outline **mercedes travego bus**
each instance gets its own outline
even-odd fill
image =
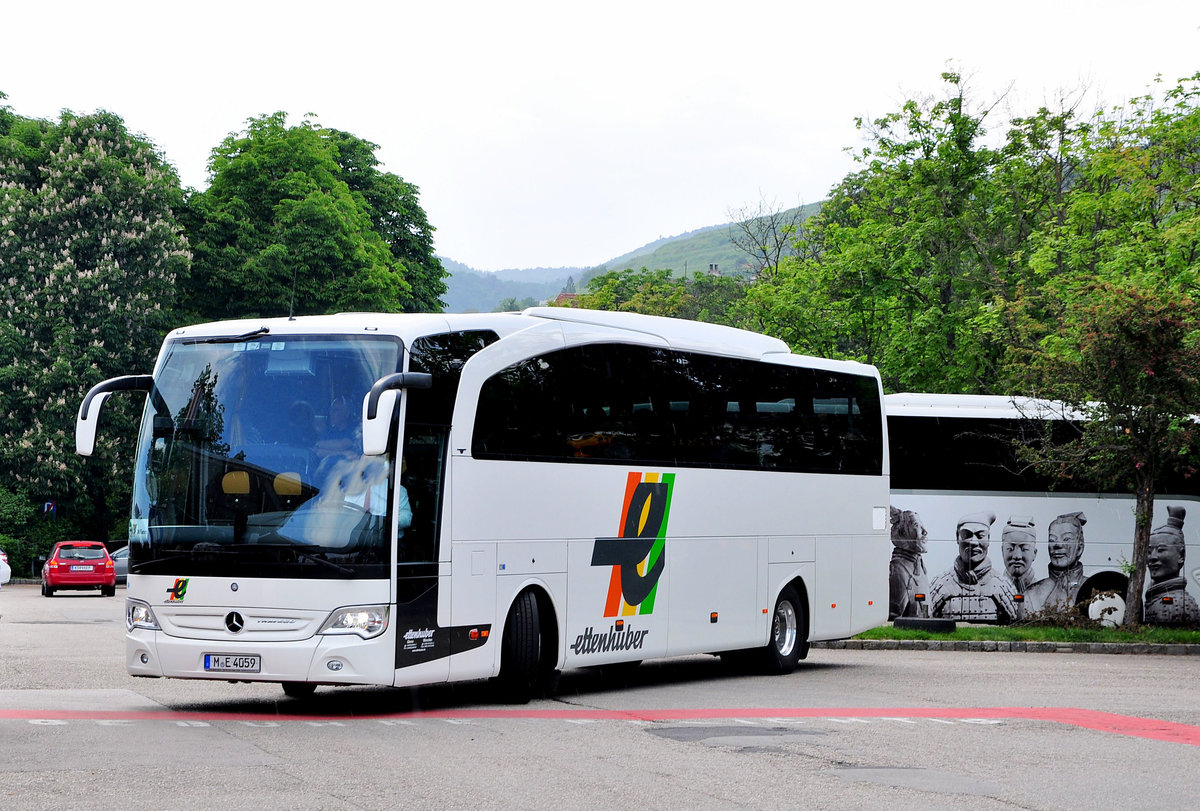
[[[442,315],[349,314],[224,322],[182,328],[168,334],[152,374],[118,377],[95,386],[81,403],[76,449],[91,454],[102,402],[114,391],[142,391],[148,395],[136,448],[126,609],[127,671],[136,676],[280,682],[289,696],[307,695],[318,685],[410,685],[495,677],[516,701],[546,689],[561,669],[698,653],[736,654],[775,672],[790,672],[812,641],[844,638],[887,621],[888,462],[880,380],[874,367],[795,356],[782,341],[726,327],[624,313],[534,307],[521,313]]]

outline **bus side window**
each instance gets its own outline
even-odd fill
[[[401,484],[406,490],[412,515],[411,525],[398,534],[398,558],[400,562],[411,563],[436,561],[442,481],[440,475],[446,444],[445,428],[431,426],[411,426],[412,431],[406,441]]]

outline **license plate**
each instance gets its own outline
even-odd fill
[[[93,565],[72,565],[70,568],[71,571],[76,572],[89,571],[87,572],[93,571]]]
[[[206,672],[245,672],[256,673],[260,672],[260,655],[255,655],[207,653],[204,656],[204,668]]]

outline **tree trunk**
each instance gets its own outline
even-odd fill
[[[1133,547],[1132,572],[1126,594],[1126,602],[1125,625],[1135,627],[1142,623],[1144,613],[1143,596],[1150,537],[1154,511],[1154,490],[1149,484],[1142,482],[1138,489],[1135,512],[1135,530]]]

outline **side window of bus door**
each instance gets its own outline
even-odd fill
[[[437,547],[447,432],[443,426],[408,425],[402,460],[400,483],[406,490],[412,515],[410,526],[398,535],[398,561],[404,563],[428,562],[437,561]]]

